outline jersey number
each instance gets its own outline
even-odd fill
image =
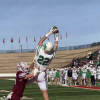
[[[44,58],[44,57],[40,55],[38,61],[39,64],[44,65],[48,65],[48,64],[50,60],[49,58]]]

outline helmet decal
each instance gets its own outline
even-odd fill
[[[44,45],[44,50],[46,50],[47,46],[46,47],[46,42]]]
[[[48,42],[44,44],[43,47],[44,51],[52,52],[53,48],[53,46],[51,42]]]

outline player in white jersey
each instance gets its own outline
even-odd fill
[[[52,79],[54,85],[55,83],[56,72],[55,69],[53,69],[52,74]]]
[[[90,70],[91,74],[91,84],[94,85],[95,85],[95,77],[96,71],[94,66],[92,66]]]
[[[82,74],[83,83],[85,86],[86,82],[86,75],[87,69],[83,67],[82,69],[83,73]]]
[[[76,86],[77,79],[78,77],[78,72],[75,67],[74,67],[72,71],[72,74],[73,80]]]
[[[46,34],[39,42],[36,50],[36,54],[32,64],[31,63],[30,67],[32,70],[32,71],[29,77],[34,77],[32,78],[29,80],[28,80],[27,84],[34,83],[32,82],[37,81],[40,88],[42,92],[44,100],[49,100],[48,93],[46,86],[45,77],[45,71],[48,66],[51,62],[54,57],[55,57],[55,53],[57,49],[58,45],[58,41],[59,31],[57,27],[52,27],[49,32],[49,33]],[[48,42],[43,45],[43,43],[51,34],[55,34],[55,42],[54,47],[51,42]],[[38,72],[40,72],[39,76],[38,73]]]
[[[52,79],[52,70],[50,68],[49,73],[50,85],[52,85],[53,84]]]
[[[65,68],[64,73],[65,85],[67,85],[68,75],[67,76],[68,70],[69,69]]]
[[[98,67],[97,72],[98,83],[100,86],[100,67]]]

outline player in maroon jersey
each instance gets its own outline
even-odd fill
[[[15,83],[13,87],[12,91],[6,98],[6,100],[20,100],[20,98],[21,98],[25,88],[25,85],[27,81],[27,79],[25,79],[26,77],[29,73],[29,67],[26,62],[21,62],[17,65],[18,69],[18,70],[16,74],[16,78]]]
[[[37,75],[38,69],[38,67],[34,69],[34,73],[33,74],[29,74],[30,70],[29,72],[29,67],[26,62],[20,62],[17,66],[18,70],[16,74],[16,78],[15,83],[13,87],[12,92],[10,92],[6,98],[3,100],[20,100],[20,98],[21,98],[24,91],[27,80],[27,79],[32,78]]]

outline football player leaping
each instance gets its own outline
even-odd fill
[[[31,63],[30,67],[32,70],[30,74],[27,73],[28,70],[24,70],[26,67],[24,66],[27,66],[28,69],[27,63],[24,63],[26,64],[22,66],[21,62],[18,66],[19,71],[18,71],[16,79],[17,81],[15,82],[18,82],[14,85],[13,89],[14,88],[12,92],[4,99],[7,100],[20,100],[20,99],[25,88],[25,84],[29,84],[37,81],[38,84],[42,92],[44,100],[49,100],[48,93],[46,86],[45,77],[45,71],[47,67],[55,56],[55,53],[57,49],[58,45],[58,40],[59,32],[57,28],[58,27],[52,27],[49,32],[49,33],[46,34],[39,42],[36,50],[36,54],[32,64]],[[45,41],[47,37],[51,35],[51,34],[55,34],[56,39],[55,42],[54,46],[53,47],[52,43],[49,42],[45,43],[42,47],[43,42]],[[19,96],[19,94],[19,88],[22,90],[21,91]],[[22,86],[22,87],[21,89],[20,87]],[[39,72],[40,74],[37,73]],[[16,87],[17,85],[17,89]],[[32,79],[29,79],[30,78]],[[27,80],[28,79],[30,80]]]
[[[27,84],[34,83],[32,82],[37,81],[38,84],[42,92],[44,100],[49,100],[48,93],[46,86],[45,77],[45,71],[47,67],[51,62],[54,57],[55,57],[55,53],[57,49],[58,45],[58,43],[59,31],[57,27],[52,27],[49,32],[49,33],[46,34],[39,42],[36,50],[36,54],[34,58],[33,62],[30,66],[31,69],[33,69],[32,73],[28,76],[27,74],[27,79],[31,77],[34,77],[32,78],[29,80],[28,80]],[[50,36],[51,34],[55,34],[55,42],[54,47],[51,42],[48,42],[43,45],[43,43],[46,39],[46,38]],[[40,74],[37,76],[39,70]]]

